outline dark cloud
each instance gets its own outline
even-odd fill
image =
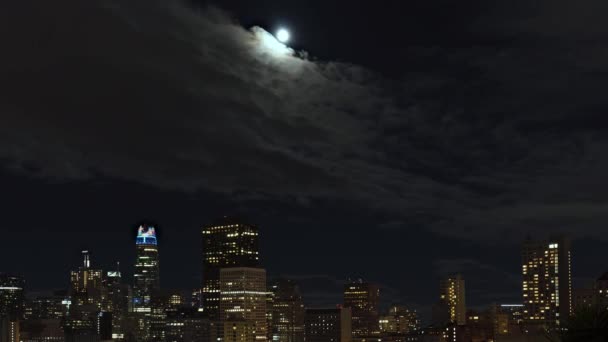
[[[278,52],[268,48],[274,39],[261,28],[245,29],[218,9],[193,10],[176,2],[62,1],[54,2],[12,3],[2,4],[3,48],[0,63],[3,87],[0,96],[0,156],[11,169],[50,179],[86,179],[101,176],[194,192],[200,190],[229,194],[246,201],[273,198],[308,205],[312,199],[351,201],[389,214],[387,227],[403,221],[405,226],[428,227],[434,232],[450,236],[488,239],[519,238],[527,231],[543,233],[559,229],[582,235],[601,235],[608,183],[603,180],[608,168],[604,113],[608,106],[602,91],[606,86],[608,66],[602,39],[608,31],[596,11],[577,5],[576,16],[564,27],[559,20],[572,8],[561,2],[535,2],[536,6],[519,5],[507,10],[484,4],[485,13],[464,29],[470,38],[442,46],[408,45],[403,65],[393,66],[401,79],[392,81],[364,68],[346,63],[314,61],[287,49]]]

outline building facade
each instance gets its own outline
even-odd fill
[[[306,309],[305,314],[305,342],[353,342],[351,320],[351,308],[336,307],[338,308],[320,309]]]
[[[146,313],[151,313],[151,306],[150,304],[152,293],[160,289],[159,256],[158,244],[155,227],[142,225],[138,228],[136,240],[136,258],[133,282],[133,312]]]
[[[539,324],[553,326],[562,324],[571,315],[572,306],[571,260],[570,243],[566,238],[547,241],[535,241],[529,240],[524,243],[522,251],[522,271],[523,281],[522,285],[524,310],[524,320],[529,324]]]
[[[104,306],[104,310],[112,313],[112,337],[115,339],[119,339],[124,338],[125,334],[124,328],[124,324],[126,317],[131,310],[132,312],[132,292],[130,286],[127,284],[123,283],[121,273],[118,269],[114,271],[108,271],[104,280],[105,287],[107,292],[107,299]]]
[[[86,339],[94,339],[99,337],[99,323],[98,321],[104,300],[103,274],[102,270],[93,268],[89,251],[82,251],[83,263],[78,269],[70,272],[70,278],[69,299],[64,327],[66,341],[76,341]]]
[[[377,285],[359,280],[345,284],[344,289],[344,308],[351,308],[352,318],[352,333],[353,337],[362,337],[371,336],[379,334],[379,320],[378,308],[380,291]]]
[[[211,326],[210,322],[198,308],[182,308],[172,311],[168,311],[166,319],[165,340],[167,342],[211,342]]]
[[[381,334],[390,335],[401,335],[414,333],[420,329],[420,321],[416,311],[410,310],[404,306],[393,305],[389,309],[386,315],[381,316],[379,320],[379,326]]]
[[[448,309],[449,318],[451,322],[457,325],[466,325],[466,312],[465,289],[465,281],[460,273],[443,279],[440,283],[440,300],[446,304]]]
[[[305,311],[301,293],[298,286],[293,280],[287,279],[278,279],[271,284],[270,289],[272,295],[270,320],[273,322],[270,325],[272,332],[271,337],[272,341],[287,342],[304,342],[304,321]]]
[[[258,268],[237,267],[239,268],[224,268],[220,270],[220,320],[224,326],[225,339],[230,339],[238,329],[238,339],[245,339],[248,341],[263,341],[267,340],[266,304],[267,297],[266,284],[266,270]]]
[[[0,274],[0,317],[4,316],[8,316],[14,319],[22,319],[25,312],[25,282],[22,277],[6,274]]]
[[[223,219],[202,229],[202,243],[203,247],[202,256],[202,266],[203,282],[201,292],[201,303],[204,310],[212,320],[218,320],[220,316],[220,269],[234,267],[260,267],[259,257],[258,234],[258,228],[252,225],[244,223],[228,218]]]

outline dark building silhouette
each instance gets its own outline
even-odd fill
[[[102,270],[93,268],[89,251],[82,251],[83,259],[83,263],[78,270],[70,272],[70,280],[69,299],[64,327],[66,342],[79,341],[86,341],[99,339],[100,314],[104,297],[104,291],[102,279]]]
[[[306,309],[305,316],[305,342],[352,342],[351,323],[351,308],[337,307],[339,308],[321,309]]]
[[[270,326],[272,330],[271,337],[272,341],[289,342],[304,342],[304,321],[305,311],[301,293],[298,286],[293,280],[285,279],[279,279],[272,282],[269,288],[272,298],[269,309],[271,313],[270,315],[272,322]]]
[[[7,316],[17,319],[22,319],[25,311],[25,283],[24,279],[18,276],[6,274],[0,274],[0,317]]]
[[[367,283],[359,280],[345,284],[344,289],[344,308],[352,308],[352,333],[353,337],[363,337],[375,335],[379,334],[379,316],[378,312],[379,296],[379,288],[376,284]]]
[[[196,308],[181,308],[177,310],[167,312],[166,322],[165,337],[166,342],[211,342],[211,324],[208,318]]]
[[[124,328],[124,324],[126,317],[132,308],[132,292],[130,286],[127,284],[123,283],[121,274],[117,264],[117,269],[114,271],[108,271],[104,280],[104,286],[107,292],[104,310],[112,313],[112,335],[116,338],[123,338],[125,333]]]

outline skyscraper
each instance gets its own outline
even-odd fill
[[[134,274],[133,297],[133,312],[150,313],[151,309],[150,300],[153,292],[160,289],[159,266],[159,254],[155,227],[142,225],[138,228],[136,240],[136,260]]]
[[[298,286],[293,280],[287,279],[278,279],[271,284],[270,289],[273,299],[271,303],[272,307],[270,308],[272,321],[271,325],[272,329],[272,341],[287,342],[303,342],[304,338],[304,319],[305,311],[301,293]]]
[[[102,309],[102,304],[104,300],[104,289],[102,279],[102,270],[91,268],[90,252],[86,251],[82,251],[83,263],[78,269],[70,272],[70,288],[69,293],[70,299],[70,303],[64,328],[66,341],[75,341],[90,338],[97,338],[99,334],[98,328],[99,324],[98,320]]]
[[[223,325],[224,335],[225,341],[231,340],[235,330],[242,330],[238,334],[240,337],[236,340],[255,341],[266,341],[267,337],[266,306],[266,270],[257,268],[238,267],[240,268],[224,268],[220,270],[220,319]]]
[[[352,309],[352,333],[353,337],[362,337],[371,336],[379,333],[378,307],[379,297],[379,288],[376,284],[367,283],[360,280],[345,284],[344,289],[344,307]]]
[[[571,259],[570,244],[567,238],[561,238],[547,241],[535,241],[529,240],[524,243],[522,253],[522,260],[524,319],[527,323],[536,323],[553,326],[563,323],[570,315],[572,311]]]
[[[44,341],[51,342],[56,341],[58,342],[65,341],[65,334],[62,326],[63,324],[66,312],[66,305],[61,303],[67,303],[67,292],[62,291],[56,291],[50,296],[38,296],[31,299],[26,302],[26,316],[25,320],[21,326],[21,341]]]
[[[24,296],[25,281],[20,277],[6,274],[0,274],[0,341],[15,342],[20,342],[20,321],[23,318],[25,309]]]
[[[100,310],[104,299],[103,274],[102,270],[91,268],[91,259],[89,251],[86,250],[82,251],[83,261],[83,265],[77,270],[70,272],[70,296],[72,305],[85,305],[89,304]]]
[[[225,217],[214,224],[207,226],[202,229],[202,237],[203,253],[202,257],[203,285],[201,294],[203,307],[210,319],[215,320],[219,319],[220,279],[220,269],[232,267],[259,267],[258,229],[257,227],[234,220]]]
[[[0,317],[5,316],[9,316],[13,318],[21,319],[23,317],[25,306],[25,302],[24,292],[25,282],[22,277],[6,274],[0,274]]]
[[[461,274],[455,274],[457,275],[450,276],[444,279],[440,283],[440,300],[446,304],[449,312],[449,317],[451,322],[458,325],[466,325],[466,313],[465,290],[465,282]]]
[[[306,309],[305,314],[305,342],[353,342],[351,330],[351,308],[338,307],[334,309]]]
[[[122,282],[122,277],[117,264],[117,269],[114,271],[108,271],[104,280],[104,284],[107,292],[107,298],[104,310],[112,313],[112,335],[115,338],[124,338],[124,322],[128,312],[131,311],[131,290],[129,285]]]

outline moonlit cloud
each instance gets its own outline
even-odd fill
[[[176,2],[96,1],[60,1],[49,4],[12,4],[12,15],[1,18],[12,29],[4,31],[0,70],[5,87],[0,94],[0,156],[9,170],[57,180],[103,177],[139,182],[157,187],[190,192],[205,191],[254,200],[260,198],[310,203],[311,199],[340,202],[384,214],[389,222],[403,222],[404,229],[426,229],[436,234],[477,239],[519,238],[528,231],[544,233],[560,228],[579,235],[597,235],[605,217],[600,212],[606,202],[608,159],[605,155],[605,120],[600,119],[608,106],[601,93],[606,81],[605,51],[597,45],[563,41],[533,30],[533,18],[518,26],[517,33],[536,43],[518,46],[491,46],[409,47],[408,59],[434,64],[428,72],[409,71],[398,80],[390,80],[358,65],[308,59],[306,53],[292,50],[260,27],[244,28],[223,11],[213,8],[194,10]],[[603,28],[593,25],[594,36]],[[578,21],[576,30],[585,29]]]

